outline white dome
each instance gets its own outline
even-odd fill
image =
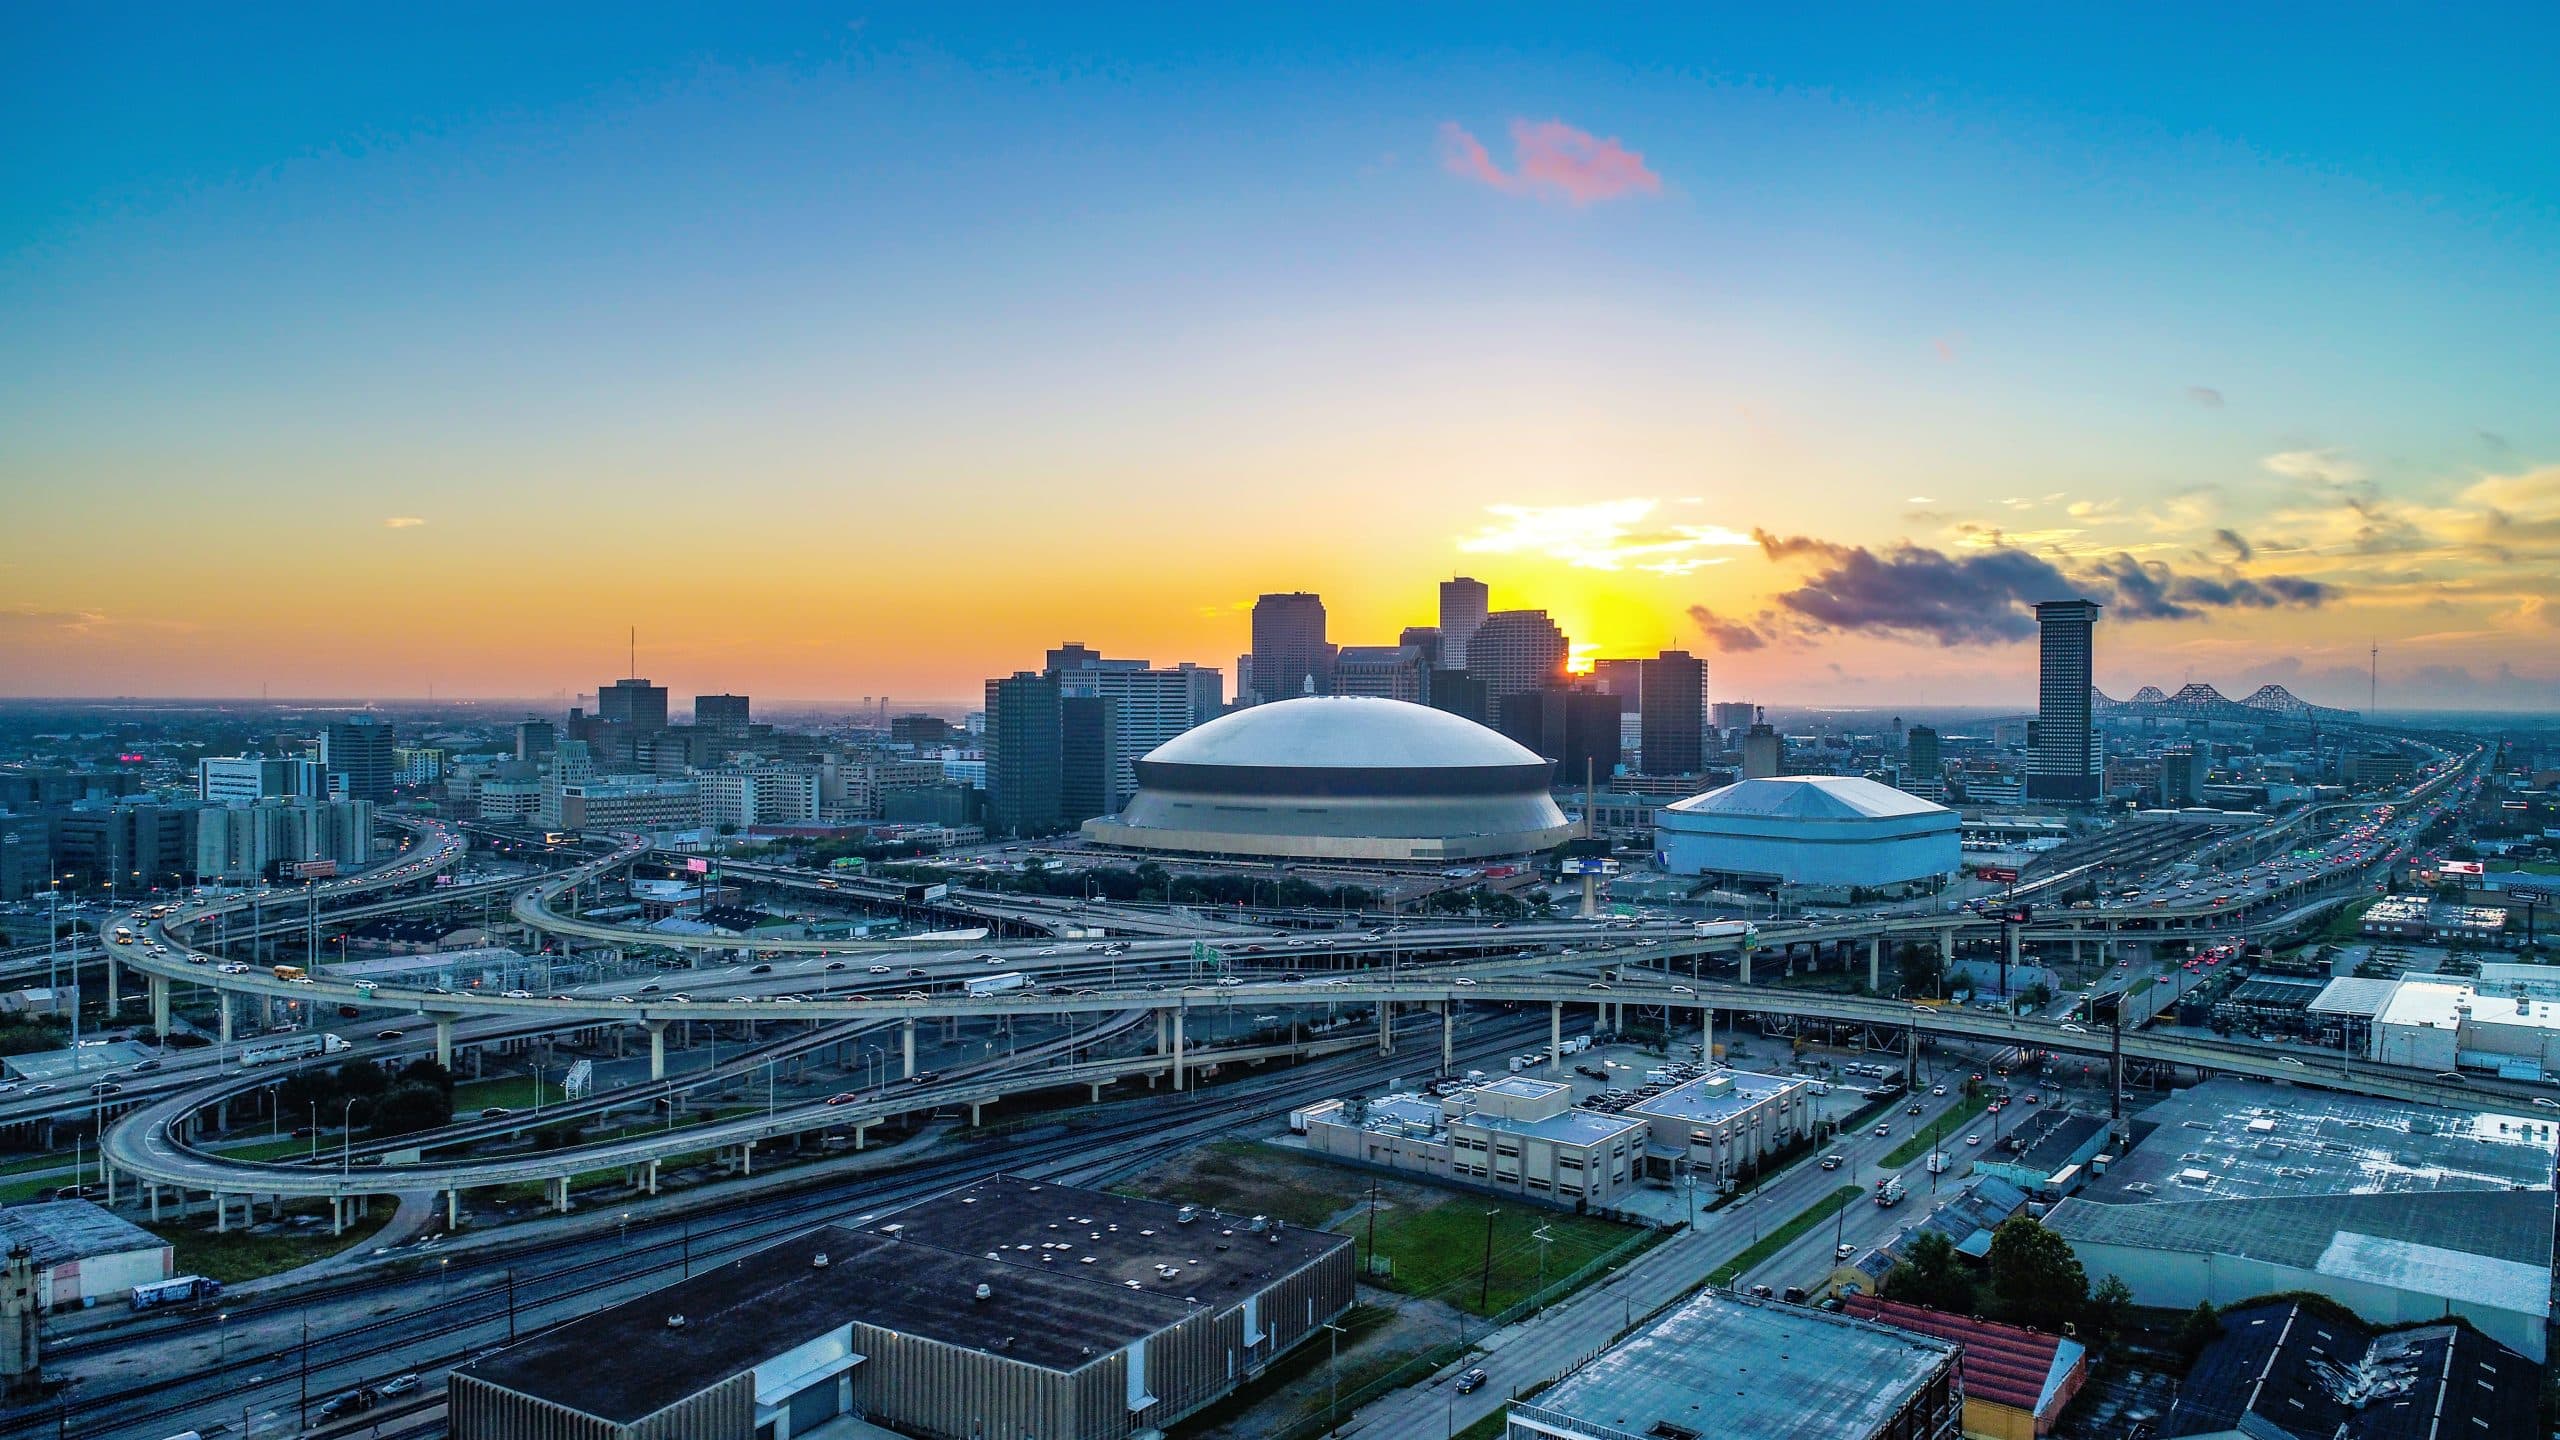
[[[1810,820],[1852,820],[1947,813],[1946,807],[1877,782],[1858,777],[1806,776],[1748,779],[1672,803],[1667,810],[1682,814]]]
[[[1143,763],[1227,767],[1399,769],[1546,766],[1543,758],[1495,731],[1452,713],[1398,700],[1367,697],[1304,697],[1245,708],[1194,728],[1150,752]]]

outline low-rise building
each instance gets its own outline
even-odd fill
[[[2544,1357],[2554,1251],[2556,1122],[2536,1115],[2448,1109],[2251,1081],[2217,1078],[2178,1093],[2137,1116],[2132,1147],[2050,1212],[2045,1223],[2071,1243],[2088,1274],[2122,1276],[2139,1304],[2182,1309],[2297,1290],[2326,1295],[2377,1326],[2457,1316],[2538,1362]]]
[[[1962,1432],[1964,1393],[1957,1343],[1799,1305],[1766,1302],[1710,1289],[1681,1303],[1600,1353],[1530,1400],[1514,1400],[1508,1408],[1506,1440],[1955,1440]]]
[[[127,1298],[134,1287],[172,1277],[173,1249],[170,1243],[86,1200],[59,1200],[0,1208],[0,1254],[24,1245],[30,1250],[36,1270],[39,1306],[49,1309]]]
[[[1365,1101],[1325,1101],[1293,1113],[1293,1128],[1307,1134],[1309,1147],[1328,1155],[1402,1169],[1572,1208],[1612,1208],[1641,1178],[1648,1122],[1574,1107],[1569,1085],[1514,1075],[1454,1088],[1440,1097],[1404,1093]]]
[[[2079,1341],[2020,1326],[1987,1321],[1869,1295],[1846,1298],[1843,1312],[1861,1319],[1952,1342],[1961,1346],[1960,1373],[1964,1396],[1963,1431],[1974,1440],[2031,1440],[2050,1433],[2088,1376],[2088,1350]]]
[[[2113,1133],[2106,1119],[2058,1110],[2040,1110],[2023,1117],[2007,1134],[1980,1150],[1968,1148],[1976,1173],[2004,1179],[2032,1197],[2058,1198],[2077,1189],[2087,1175],[2090,1163],[2106,1149]]]
[[[2542,1378],[2537,1364],[2461,1325],[2437,1324],[2379,1333],[2293,1301],[2275,1301],[2221,1314],[2221,1335],[2195,1360],[2159,1433],[2162,1437],[2240,1437],[2251,1440],[2522,1440],[2541,1435],[2536,1404]]]
[[[1811,1084],[1803,1080],[1722,1068],[1628,1105],[1622,1113],[1648,1122],[1650,1155],[1662,1173],[1681,1166],[1724,1185],[1812,1130]]]
[[[2469,1070],[2493,1073],[2503,1078],[2537,1082],[2560,1073],[2560,1000],[2511,982],[2412,974],[2396,980],[2376,1008],[2368,1032],[2367,1055],[2374,1060],[2440,1072]]]
[[[557,813],[553,822],[569,830],[612,829],[658,831],[691,829],[701,824],[701,800],[698,785],[693,780],[645,776],[608,776],[559,783],[556,787]]]
[[[2521,936],[2509,933],[2507,909],[2463,904],[2421,895],[2391,895],[2372,902],[2358,922],[2360,933],[2371,938],[2413,940],[2440,944],[2501,948],[2512,947]]]
[[[1353,1301],[1353,1240],[1324,1232],[1208,1217],[1154,1201],[1000,1176],[858,1225],[827,1225],[570,1323],[452,1371],[446,1398],[455,1440],[793,1440],[849,1414],[917,1436],[1111,1440],[1166,1428],[1260,1373],[1275,1358],[1317,1333]]]

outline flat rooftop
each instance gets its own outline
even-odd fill
[[[1708,1290],[1662,1315],[1529,1402],[1532,1407],[1641,1437],[1663,1424],[1721,1440],[1858,1440],[1881,1431],[1928,1381],[1955,1365],[1960,1349],[1953,1343],[1800,1306],[1778,1304]]]
[[[1588,1110],[1574,1109],[1538,1119],[1519,1119],[1483,1112],[1468,1113],[1458,1122],[1487,1130],[1539,1138],[1568,1144],[1587,1145],[1603,1142],[1628,1132],[1646,1128],[1643,1121],[1622,1115],[1612,1116]]]
[[[1180,1322],[1197,1308],[1221,1310],[1352,1240],[1316,1230],[1250,1231],[1246,1221],[1208,1216],[1180,1225],[1174,1205],[1000,1176],[855,1225],[824,1226],[599,1312],[463,1368],[481,1380],[619,1423],[631,1423],[846,1324],[862,1323],[1059,1372],[1072,1371]]]
[[[1623,1112],[1693,1123],[1727,1119],[1804,1082],[1752,1072],[1726,1069],[1677,1085],[1656,1096],[1630,1104]]]
[[[2136,1116],[2134,1146],[2082,1192],[2107,1204],[2162,1199],[2213,1199],[2553,1188],[2555,1121],[2488,1111],[2453,1110],[2248,1080],[2214,1079],[2180,1092]]]
[[[99,1205],[85,1200],[61,1200],[0,1207],[0,1252],[24,1242],[40,1268],[85,1258],[167,1248],[168,1242],[115,1215]]]
[[[2515,995],[2513,983],[2487,991],[2473,981],[2449,978],[2405,978],[2397,982],[2376,1016],[2376,1023],[2389,1026],[2453,1029],[2464,1023],[2560,1030],[2560,1002],[2546,996]]]

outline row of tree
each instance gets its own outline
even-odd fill
[[[2093,1289],[2078,1258],[2064,1237],[2022,1214],[2002,1223],[1994,1232],[1985,1268],[1978,1275],[1945,1234],[1927,1230],[1913,1238],[1879,1288],[1883,1296],[1945,1311],[2012,1323],[2056,1334],[2073,1325],[2083,1340],[2102,1349],[2120,1333],[2132,1307],[2132,1292],[2120,1278],[2110,1274]]]
[[[449,1124],[453,1114],[453,1077],[446,1068],[424,1058],[410,1062],[393,1072],[370,1060],[356,1059],[333,1068],[304,1069],[287,1077],[278,1088],[278,1105],[282,1116],[310,1115],[316,1124],[328,1122],[334,1117],[377,1138],[415,1133]]]

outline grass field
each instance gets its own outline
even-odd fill
[[[1857,1202],[1867,1193],[1857,1186],[1841,1186],[1823,1199],[1767,1234],[1732,1260],[1710,1273],[1704,1284],[1710,1288],[1728,1285],[1849,1205]]]
[[[1887,1169],[1898,1169],[1927,1152],[1933,1145],[1960,1134],[1980,1119],[1991,1099],[1987,1091],[1962,1099],[1958,1106],[1922,1128],[1889,1151],[1881,1162]]]
[[[495,1106],[530,1112],[535,1102],[535,1078],[528,1076],[511,1076],[493,1079],[458,1083],[454,1092],[454,1113],[457,1119],[474,1117],[480,1109]],[[555,1079],[542,1084],[542,1097],[546,1105],[564,1100],[562,1089]]]
[[[1433,1297],[1474,1314],[1492,1315],[1529,1297],[1540,1285],[1542,1249],[1545,1278],[1552,1283],[1643,1233],[1637,1228],[1525,1202],[1360,1171],[1285,1148],[1230,1140],[1192,1150],[1120,1189],[1122,1193],[1171,1196],[1235,1215],[1264,1215],[1305,1228],[1327,1226],[1354,1239],[1364,1269],[1372,1246],[1369,1196],[1376,1186],[1375,1249],[1385,1268],[1372,1282],[1403,1294]]]
[[[231,1284],[283,1273],[364,1243],[392,1217],[394,1206],[377,1204],[373,1215],[353,1221],[344,1235],[331,1235],[326,1224],[291,1233],[257,1234],[236,1230],[216,1235],[205,1223],[145,1223],[143,1227],[173,1244],[175,1274],[200,1274]],[[325,1202],[289,1203],[286,1214],[328,1214]]]

